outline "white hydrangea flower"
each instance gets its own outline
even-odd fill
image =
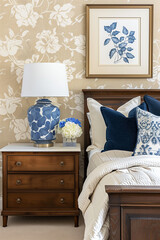
[[[75,122],[66,122],[65,126],[62,128],[61,133],[62,131],[62,136],[66,138],[76,138],[80,137],[82,133],[82,129],[79,125],[74,123]]]

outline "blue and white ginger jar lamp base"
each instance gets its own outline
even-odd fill
[[[53,146],[53,142],[56,138],[56,134],[55,129],[56,126],[59,122],[60,116],[60,112],[59,108],[51,104],[51,101],[47,99],[41,99],[37,101],[37,103],[33,106],[31,106],[28,110],[28,119],[31,130],[31,139],[35,142],[34,146],[39,147],[49,147]]]

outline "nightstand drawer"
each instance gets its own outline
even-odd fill
[[[49,174],[8,174],[8,189],[29,189],[33,190],[40,189],[53,189],[51,190],[58,189],[66,189],[70,190],[74,189],[74,174],[53,174],[47,173]]]
[[[36,155],[30,155],[28,154],[27,156],[18,154],[20,155],[12,155],[8,156],[8,171],[74,171],[74,156],[72,155],[40,155],[42,156]]]
[[[31,208],[29,209],[36,208],[73,208],[74,206],[74,194],[72,193],[37,193],[33,192],[35,193],[8,193],[8,208]]]

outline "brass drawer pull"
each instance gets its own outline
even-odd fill
[[[61,198],[60,201],[61,204],[65,203],[64,202],[64,198]]]
[[[16,202],[19,204],[21,203],[21,198],[17,198]]]
[[[19,160],[17,163],[16,161],[16,166],[21,166],[22,164]]]
[[[23,182],[19,179],[17,179],[16,184],[19,185]]]
[[[60,164],[62,166],[64,166],[64,161],[61,161]]]
[[[64,180],[62,178],[60,181],[60,184],[64,184]]]

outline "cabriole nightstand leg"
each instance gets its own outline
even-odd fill
[[[7,227],[8,216],[3,216],[3,227]]]
[[[78,227],[79,225],[79,216],[74,216],[74,227]]]

